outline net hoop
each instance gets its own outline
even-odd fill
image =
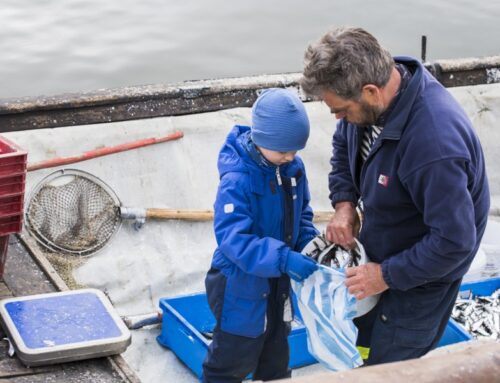
[[[28,232],[44,247],[53,252],[59,252],[76,256],[86,256],[94,254],[106,246],[114,235],[120,228],[122,223],[119,212],[121,203],[118,197],[106,183],[97,177],[85,171],[74,169],[60,169],[43,178],[33,189],[30,193],[25,214],[25,221]],[[90,240],[81,240],[81,246],[77,245],[82,230],[74,230],[75,225],[81,229],[82,221],[92,222],[93,217],[83,217],[88,209],[88,205],[102,202],[93,196],[82,193],[76,194],[71,203],[73,209],[76,204],[77,215],[66,214],[68,209],[61,205],[62,196],[63,192],[57,193],[74,182],[78,182],[95,191],[102,197],[107,209],[106,214],[99,225],[100,229],[105,228],[105,230],[97,230],[92,234],[99,238]],[[67,246],[65,242],[47,235],[47,231],[42,229],[50,225],[54,226],[53,220],[58,225],[60,216],[65,215],[75,222],[73,226],[65,229],[64,236],[72,240],[72,244]],[[50,196],[55,208],[40,208],[40,202],[43,198],[43,192],[50,189]]]

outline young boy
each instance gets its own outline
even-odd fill
[[[220,179],[215,205],[214,229],[218,245],[213,256],[212,264],[205,281],[209,304],[217,322],[208,354],[203,365],[203,381],[207,383],[240,382],[251,372],[254,380],[269,380],[290,377],[288,337],[292,317],[290,299],[290,277],[300,281],[312,274],[319,267],[313,260],[300,254],[300,250],[318,233],[312,223],[313,214],[309,204],[310,197],[303,162],[294,154],[305,147],[309,134],[309,121],[303,104],[297,96],[285,89],[268,89],[259,96],[252,109],[252,127],[236,126],[231,130],[219,154],[218,166]]]

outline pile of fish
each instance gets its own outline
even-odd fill
[[[324,234],[316,236],[311,242],[309,242],[303,250],[302,253],[312,258],[322,265],[337,268],[351,267],[366,263],[366,257],[363,250],[360,249],[360,245],[358,242],[356,247],[352,250],[344,248],[327,240]]]
[[[464,326],[465,330],[471,334],[475,338],[489,338],[497,340],[500,339],[500,288],[490,296],[473,296],[471,291],[462,292],[457,300],[452,313],[452,318]]]

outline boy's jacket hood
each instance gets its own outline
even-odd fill
[[[257,171],[267,173],[273,173],[276,171],[276,167],[267,167],[259,165],[251,158],[244,146],[247,138],[250,133],[250,126],[235,125],[229,133],[224,144],[219,152],[218,165],[219,177],[221,178],[226,174],[230,172],[244,172],[248,173],[253,171]],[[298,171],[301,161],[297,155],[294,160],[289,163],[280,166],[281,171],[284,175],[289,174],[294,175],[294,170]]]
[[[248,172],[245,162],[252,162],[248,154],[241,143],[241,136],[244,134],[249,134],[250,128],[245,126],[235,125],[228,135],[224,144],[219,154],[218,163],[218,168],[220,179],[225,174],[229,172]]]

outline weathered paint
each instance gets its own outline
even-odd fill
[[[300,94],[298,83],[301,73],[291,73],[226,79],[191,81],[168,85],[163,84],[109,89],[73,94],[66,94],[49,97],[31,97],[0,100],[0,128],[1,132],[71,126],[167,116],[193,114],[252,105],[261,90],[270,87],[282,87],[294,89]],[[425,64],[426,68],[446,87],[496,83],[500,81],[500,55],[491,57],[450,60],[443,60]]]

